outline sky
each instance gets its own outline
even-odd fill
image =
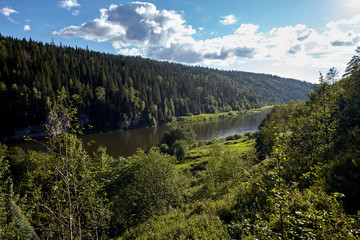
[[[153,0],[141,1],[107,0],[98,1],[94,0],[0,0],[0,34],[21,39],[25,38],[43,42],[53,42],[68,46],[84,48],[107,53],[140,56],[153,59],[180,63],[193,66],[201,66],[220,69],[272,74],[317,83],[320,71],[325,75],[330,68],[335,67],[342,74],[360,42],[360,0],[205,0]]]

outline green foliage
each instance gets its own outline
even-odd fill
[[[209,198],[216,199],[229,193],[243,178],[245,174],[247,168],[253,164],[251,157],[248,156],[252,153],[241,151],[237,151],[228,146],[229,144],[223,146],[218,143],[216,143],[211,145],[211,146],[204,173],[200,174],[202,186],[196,194],[197,199]],[[231,143],[230,141],[225,143]]]
[[[127,231],[121,239],[187,239],[231,239],[225,225],[223,224],[218,216],[204,212],[204,210],[201,205],[191,211],[181,212],[171,212],[165,216],[161,216],[150,219],[146,224],[142,224],[136,229]]]
[[[106,160],[94,158],[90,158],[83,147],[82,142],[76,135],[78,127],[76,115],[77,109],[68,104],[69,108],[65,106],[66,96],[64,91],[59,96],[57,101],[52,105],[49,115],[49,122],[46,128],[49,133],[49,144],[45,153],[30,152],[26,158],[21,156],[25,154],[19,151],[15,154],[10,152],[9,156],[12,161],[12,168],[14,175],[18,170],[21,174],[17,178],[18,192],[22,194],[22,203],[28,206],[33,206],[25,199],[32,200],[35,205],[35,209],[27,208],[32,217],[32,221],[38,233],[43,237],[54,239],[89,239],[93,238],[97,239],[106,237],[109,215],[109,206],[107,200],[101,192],[103,181],[98,181],[97,177],[104,175]],[[24,166],[32,166],[28,169],[24,169]]]
[[[345,70],[345,72],[344,76],[348,77],[349,76],[356,74],[358,71],[359,73],[360,55],[360,47],[357,47],[356,51],[355,49],[356,54],[352,57],[350,61],[349,61]]]
[[[177,159],[179,161],[183,160],[187,151],[189,150],[189,143],[182,139],[181,140],[177,140],[173,143],[172,147],[174,155]]]
[[[82,49],[30,41],[14,39],[0,35],[0,116],[0,138],[8,137],[15,134],[21,138],[24,134],[20,130],[30,126],[41,126],[47,119],[48,103],[56,101],[56,93],[64,89],[69,95],[78,94],[79,98],[74,102],[78,105],[80,122],[83,126],[89,123],[96,129],[113,128],[127,128],[141,125],[146,126],[172,121],[175,116],[186,116],[206,113],[236,111],[256,108],[296,99],[305,99],[311,84],[290,79],[285,79],[270,75],[239,72],[221,71],[198,67],[191,67],[178,64],[161,62],[135,57],[128,57],[101,53]]]
[[[94,181],[87,184],[97,186],[95,198],[88,194],[95,191],[91,186],[84,186],[84,206],[100,207],[102,216],[106,218],[111,217],[109,229],[99,230],[99,238],[112,237],[122,239],[243,239],[290,239],[294,238],[325,239],[332,237],[340,239],[354,239],[358,236],[359,223],[355,217],[347,215],[342,211],[341,193],[337,192],[329,194],[323,189],[321,167],[313,166],[309,172],[303,172],[298,180],[288,181],[289,170],[288,165],[295,163],[287,154],[289,150],[283,134],[276,134],[273,155],[258,164],[253,150],[254,140],[244,136],[237,140],[220,139],[199,147],[190,151],[181,162],[181,171],[176,170],[174,157],[160,153],[158,149],[151,149],[146,153],[142,151],[127,159],[115,159],[107,155],[104,147],[99,148],[91,157],[86,157]],[[68,200],[61,198],[63,190],[53,191],[54,186],[59,186],[54,173],[46,172],[50,165],[46,167],[44,163],[51,159],[49,153],[31,152],[33,164],[40,163],[33,173],[32,184],[41,186],[37,188],[30,187],[38,198],[38,211],[32,213],[30,221],[41,236],[51,234],[51,239],[63,236],[55,230],[55,222],[52,215],[42,207],[46,196],[51,197],[46,201],[49,206],[57,201],[52,196],[61,199],[60,203]],[[80,147],[70,137],[67,145],[71,146],[76,145],[74,153],[80,152],[71,158],[84,156]],[[310,187],[299,186],[300,178],[311,178]],[[22,159],[22,151],[12,150],[11,159]],[[58,212],[64,215],[68,212],[65,205],[57,204],[64,209]],[[95,200],[101,198],[105,205],[97,204]],[[89,221],[85,221],[84,227],[88,228]],[[87,207],[82,210],[86,212],[91,208]],[[65,232],[66,223],[61,229]],[[79,185],[83,179],[77,179]],[[97,215],[91,215],[94,220]]]
[[[234,135],[230,135],[225,138],[225,140],[234,140],[241,139],[242,135],[241,137],[241,134],[236,134]]]
[[[15,225],[14,217],[11,210],[11,200],[13,196],[11,175],[9,173],[9,165],[7,160],[5,159],[7,148],[5,145],[0,144],[0,238],[8,238],[15,237],[17,232]]]
[[[53,104],[49,106],[50,110],[48,117],[48,122],[45,126],[48,135],[50,142],[49,140],[50,146],[54,148],[61,147],[61,142],[64,135],[69,133],[74,134],[81,133],[78,122],[77,114],[78,110],[77,109],[67,95],[63,88],[62,91],[58,93],[57,99]],[[76,99],[80,96],[76,95],[73,95],[72,98]],[[59,147],[54,145],[59,144]]]
[[[15,193],[17,189],[14,190],[14,185],[13,178],[19,176],[12,174],[11,170],[12,166],[9,162],[9,158],[17,159],[17,152],[22,158],[23,152],[21,151],[15,151],[19,148],[8,150],[5,145],[0,144],[0,239],[12,239],[19,238],[38,239],[38,238],[27,218],[27,216],[22,213],[21,208],[28,209],[32,207],[31,204],[25,205],[26,201],[25,202],[24,196],[20,196]],[[25,180],[22,178],[15,180],[19,181]],[[14,201],[19,201],[18,204]],[[23,172],[18,172],[21,174]],[[22,197],[22,199],[18,198]],[[17,205],[20,204],[21,206]]]
[[[42,214],[42,218],[46,218],[47,220],[42,233],[53,238],[76,239],[81,237],[88,238],[95,236],[99,237],[106,234],[108,214],[106,204],[106,200],[102,198],[100,192],[101,182],[97,181],[95,172],[91,170],[97,167],[90,157],[86,154],[81,141],[72,134],[64,133],[56,143],[57,147],[56,151],[43,157],[33,156],[36,162],[39,166],[38,173],[42,179],[41,189],[35,189],[38,200],[37,204]]]
[[[276,239],[327,239],[331,238],[342,239],[356,239],[358,236],[358,224],[355,219],[342,213],[341,207],[335,198],[318,189],[308,189],[300,191],[293,185],[282,191],[278,189],[272,189],[268,199],[268,215],[262,215],[264,209],[252,218],[245,218],[246,214],[241,214],[238,219],[233,223],[232,227],[234,234],[237,238]]]
[[[140,152],[129,158],[115,159],[107,155],[105,147],[101,147],[90,156],[85,151],[80,140],[74,135],[78,126],[70,123],[75,118],[76,110],[69,109],[61,97],[48,108],[52,111],[50,119],[51,144],[46,152],[35,152],[26,153],[18,148],[9,149],[0,144],[0,237],[7,239],[30,237],[32,227],[41,238],[60,239],[86,239],[105,239],[109,237],[124,239],[358,239],[360,235],[359,199],[360,167],[360,74],[356,68],[347,77],[337,82],[333,82],[334,68],[326,81],[321,75],[320,82],[309,95],[309,100],[275,107],[261,124],[258,133],[230,136],[226,138],[196,143],[192,129],[177,126],[167,133],[160,147],[162,152],[156,148]],[[124,83],[131,89],[130,102],[136,104],[136,79],[124,78]],[[151,118],[158,117],[160,103],[152,108]],[[181,103],[188,114],[191,108],[187,99],[182,99]],[[174,110],[170,99],[166,104],[168,116]],[[208,101],[219,107],[220,101],[208,96]],[[107,76],[101,76],[102,84],[110,80]],[[180,161],[169,155],[165,151],[174,153]],[[167,78],[158,76],[159,82],[165,82]],[[11,89],[18,90],[20,85],[16,84]],[[103,94],[98,94],[98,106]],[[160,89],[157,95],[161,97],[161,86],[155,86]],[[198,93],[205,90],[197,88]],[[105,88],[105,100],[108,95]]]
[[[358,200],[360,196],[359,183],[360,185],[360,154],[359,150],[355,151],[353,150],[340,156],[336,156],[336,158],[328,165],[324,169],[324,178],[323,185],[326,191],[331,193],[336,192],[340,193],[344,196],[341,200],[345,209],[351,214],[355,214],[360,210],[360,205]]]
[[[265,119],[260,123],[259,128],[260,130],[257,135],[256,140],[256,147],[259,157],[260,161],[266,158],[265,157],[270,155],[273,149],[275,143],[274,134],[278,131],[284,133],[288,132],[289,127],[287,123],[292,120],[292,116],[295,110],[296,104],[295,102],[290,102],[289,104],[285,105],[276,106],[272,108],[272,109]]]
[[[175,122],[180,123],[191,123],[189,124],[196,122],[209,120],[220,119],[226,118],[239,116],[245,114],[255,113],[269,110],[274,106],[264,106],[264,107],[247,110],[243,110],[233,111],[230,110],[226,112],[214,113],[204,113],[195,115],[185,116],[180,116],[175,118]]]
[[[108,184],[107,189],[112,205],[112,216],[111,223],[112,227],[111,232],[117,236],[126,230],[143,222],[154,215],[163,214],[169,209],[179,207],[183,201],[184,194],[183,190],[186,185],[186,179],[178,172],[173,164],[173,160],[169,155],[160,153],[158,149],[150,149],[148,153],[140,151],[135,155],[127,159],[121,159],[116,170],[116,177]]]
[[[261,188],[266,194],[266,202],[256,202],[258,206],[264,206],[266,214],[259,219],[254,221],[253,215],[242,216],[240,225],[234,225],[238,232],[239,236],[255,236],[260,239],[277,238],[287,239],[292,238],[307,238],[326,239],[330,236],[339,239],[354,239],[359,237],[359,222],[345,213],[356,214],[360,208],[358,203],[359,193],[358,189],[359,179],[358,169],[359,145],[357,133],[360,122],[358,117],[359,103],[356,96],[359,92],[359,75],[355,69],[348,77],[337,82],[333,81],[336,74],[335,69],[330,69],[326,80],[320,75],[320,84],[310,93],[308,102],[292,105],[285,105],[272,111],[260,126],[257,142],[257,152],[269,170],[269,177],[264,179]],[[243,205],[246,201],[239,204]]]
[[[326,81],[331,84],[336,84],[334,83],[338,81],[338,78],[339,72],[335,67],[331,67],[333,68],[330,68],[326,75]]]
[[[165,144],[169,147],[167,149],[164,145],[162,148],[163,150],[168,149],[168,153],[177,155],[178,160],[182,160],[185,155],[186,151],[189,149],[189,145],[193,144],[195,142],[196,138],[196,134],[192,128],[188,125],[174,125],[169,131],[165,132],[162,139],[160,144]]]

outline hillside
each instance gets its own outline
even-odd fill
[[[360,49],[348,65],[345,78],[335,82],[336,74],[327,74],[309,95],[309,100],[288,103],[274,107],[261,124],[257,133],[236,134],[222,139],[196,141],[195,133],[189,125],[175,125],[165,134],[159,146],[145,151],[141,150],[128,158],[113,158],[106,153],[106,147],[100,147],[91,154],[87,153],[72,124],[67,123],[74,119],[77,111],[64,105],[65,98],[58,98],[48,115],[60,117],[46,125],[50,132],[47,151],[25,151],[18,147],[10,148],[0,143],[0,239],[23,238],[40,239],[281,239],[360,239],[360,99]]]
[[[0,36],[0,116],[0,139],[13,135],[16,131],[30,126],[39,126],[45,122],[50,103],[54,101],[58,91],[65,92],[71,96],[78,95],[74,103],[80,111],[80,123],[85,124],[91,123],[96,129],[113,128],[127,128],[141,125],[148,126],[171,121],[174,116],[183,116],[192,114],[209,113],[248,109],[299,99],[307,99],[307,94],[312,85],[305,82],[270,75],[233,71],[222,71],[199,67],[191,67],[172,63],[155,61],[138,57],[128,57],[97,52],[82,49],[43,43],[25,39],[21,40]],[[17,131],[18,135],[28,134],[34,129],[28,128],[29,132]]]

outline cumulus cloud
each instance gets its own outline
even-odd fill
[[[359,12],[360,10],[360,2],[357,0],[344,0],[343,6],[344,6],[347,11],[352,12]]]
[[[18,13],[17,14],[19,13],[15,10],[7,7],[3,7],[5,8],[0,9],[0,13],[4,15],[4,16],[8,18],[8,20],[14,23],[16,23],[11,17],[10,19],[10,15],[14,13]]]
[[[236,23],[237,22],[237,18],[233,15],[227,15],[229,16],[224,16],[220,22],[221,24],[226,25],[231,25]]]
[[[158,59],[194,64],[201,64],[213,66],[224,66],[237,63],[243,64],[249,61],[265,62],[277,69],[284,65],[302,68],[307,67],[318,68],[342,66],[351,57],[356,45],[360,40],[360,31],[355,30],[360,28],[360,15],[347,19],[342,19],[330,22],[319,31],[302,24],[298,24],[294,26],[276,27],[268,31],[259,31],[259,26],[251,23],[243,23],[231,34],[220,37],[201,40],[195,40],[196,30],[186,23],[182,15],[174,11],[157,9],[154,4],[143,2],[133,2],[119,5],[112,5],[108,8],[100,9],[100,17],[83,23],[77,26],[68,26],[51,34],[66,37],[76,37],[99,42],[110,42],[119,54],[136,55]]]
[[[219,52],[207,53],[203,55],[203,58],[210,59],[215,59],[224,60],[228,58],[229,56],[229,51],[224,49],[220,49],[222,50]]]
[[[304,32],[304,34],[298,37],[297,40],[299,41],[303,41],[307,39],[310,35],[312,32],[311,30],[306,31],[308,32]]]
[[[76,1],[78,0],[62,0],[64,1],[59,1],[58,4],[59,7],[70,9],[74,7],[80,7],[80,4]]]
[[[139,49],[135,48],[126,48],[124,49],[118,49],[118,54],[130,56],[139,56],[143,55],[141,51]]]
[[[231,53],[232,51],[234,55],[238,57],[247,58],[253,58],[253,57],[255,53],[255,48],[239,47],[237,48],[231,49]]]
[[[351,41],[345,41],[338,40],[331,42],[331,45],[334,46],[353,46],[354,43]]]
[[[186,26],[183,16],[173,11],[163,10],[158,10],[153,3],[137,2],[133,2],[128,4],[112,5],[107,9],[100,9],[100,17],[91,21],[86,22],[79,26],[70,26],[58,31],[53,32],[52,34],[67,37],[80,37],[89,40],[100,41],[111,41],[113,45],[116,49],[127,49],[132,46],[145,49],[144,53],[153,54],[153,48],[157,48],[164,47],[167,52],[172,51],[179,51],[178,46],[188,41],[185,39],[197,32],[190,26]]]
[[[24,25],[24,26],[23,30],[26,31],[30,31],[31,29],[29,25]]]
[[[193,44],[187,43],[183,43],[185,44],[173,44],[172,43],[170,47],[159,47],[161,48],[153,47],[149,48],[147,54],[150,58],[153,58],[166,60],[187,63],[198,63],[202,61],[203,60],[202,55],[202,54],[196,51]]]
[[[289,54],[295,54],[301,50],[301,47],[298,43],[298,45],[292,46],[288,51]]]
[[[4,16],[8,17],[12,14],[14,13],[18,13],[16,10],[5,7],[0,10],[0,11]]]

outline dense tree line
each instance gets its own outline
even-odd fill
[[[360,160],[360,75],[359,62],[351,63],[351,67],[346,77],[338,81],[335,69],[331,70],[310,93],[308,101],[299,101],[274,107],[260,126],[259,133],[237,134],[226,138],[195,142],[193,130],[185,126],[173,127],[164,137],[160,147],[142,151],[128,158],[114,158],[108,155],[105,148],[101,147],[91,154],[85,151],[82,142],[75,134],[80,127],[76,117],[77,111],[72,106],[69,95],[61,93],[49,107],[47,130],[49,134],[46,152],[33,151],[25,152],[18,147],[9,148],[0,143],[0,238],[7,239],[153,239],[360,239],[360,207],[359,202]]]
[[[360,230],[359,222],[354,219],[359,219],[360,203],[359,205],[360,165],[359,129],[360,123],[360,103],[358,99],[360,92],[359,48],[356,54],[348,64],[344,78],[338,81],[338,72],[332,67],[324,78],[321,74],[319,83],[309,95],[309,99],[305,102],[295,102],[285,105],[274,107],[267,117],[261,124],[256,143],[258,158],[264,175],[257,180],[262,184],[252,191],[257,193],[258,200],[252,199],[250,202],[259,204],[259,208],[252,211],[242,208],[245,212],[242,217],[242,221],[246,221],[246,215],[251,220],[245,224],[241,223],[239,234],[248,234],[266,237],[277,236],[284,239],[313,237],[321,239],[331,238],[336,239],[359,239]],[[249,204],[248,200],[244,199],[243,203]],[[255,220],[256,213],[261,217]]]
[[[222,71],[199,67],[190,67],[178,64],[157,61],[135,57],[128,57],[97,52],[86,49],[82,49],[33,41],[25,39],[21,40],[0,36],[0,116],[0,138],[13,135],[15,130],[23,129],[31,125],[38,126],[45,122],[50,103],[54,102],[56,94],[60,91],[78,95],[76,104],[80,112],[80,120],[85,124],[90,123],[96,128],[120,127],[125,128],[137,125],[151,125],[171,121],[172,117],[193,114],[221,112],[232,110],[241,110],[265,106],[297,99],[304,99],[312,84],[295,80],[282,78],[275,76],[242,72]]]
[[[307,187],[318,179],[324,179],[320,186],[330,192],[339,192],[344,194],[342,201],[347,212],[354,214],[360,209],[359,193],[360,176],[359,161],[360,157],[359,150],[360,102],[358,98],[360,91],[360,74],[358,61],[344,79],[334,83],[332,73],[325,78],[320,75],[320,84],[315,87],[314,91],[309,94],[309,101],[290,104],[274,108],[267,118],[261,123],[257,146],[260,159],[264,159],[272,155],[276,147],[281,144],[282,152],[288,159],[282,163],[285,169],[283,178],[287,180],[298,179],[301,187]],[[300,179],[303,172],[309,172],[316,175],[316,180],[312,177]]]

